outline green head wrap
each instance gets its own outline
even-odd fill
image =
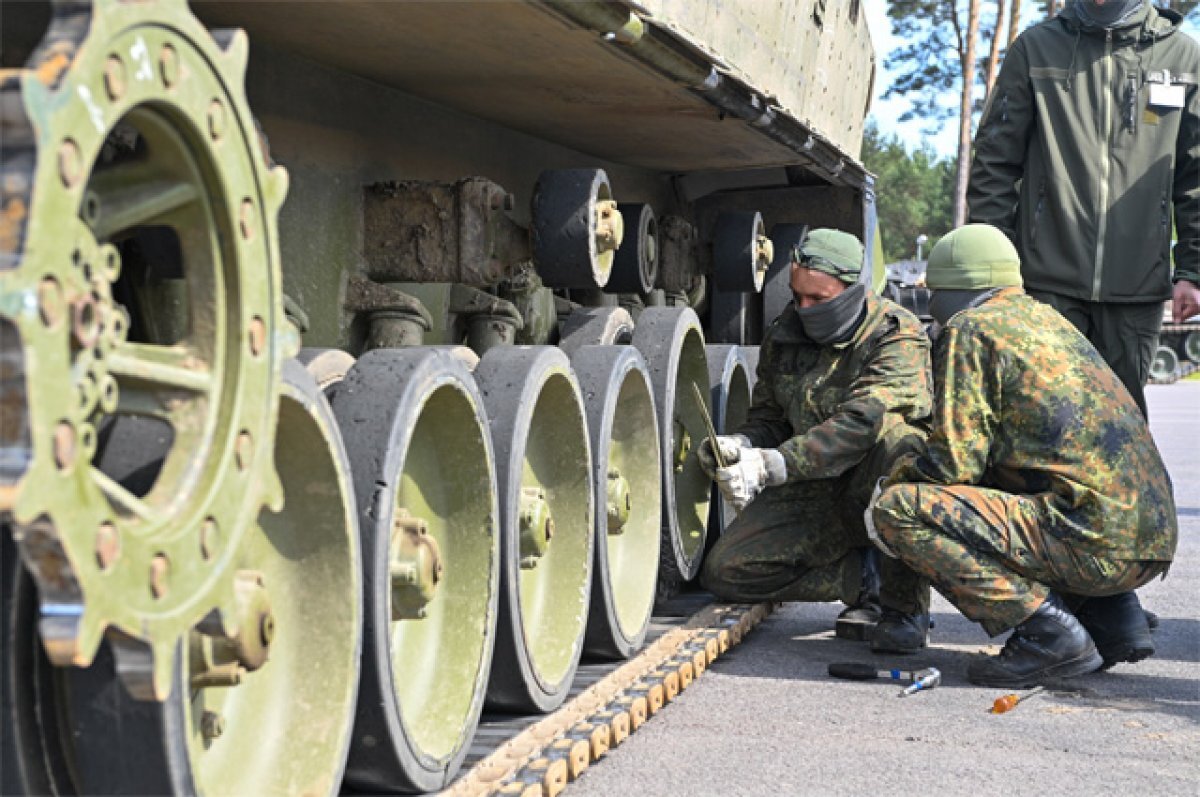
[[[1008,238],[995,227],[985,224],[969,224],[954,230],[939,240],[930,254],[925,277],[929,290],[981,290],[1000,287],[1021,286],[1020,261],[1016,250]]]
[[[853,235],[835,229],[821,228],[810,231],[793,253],[793,260],[803,267],[829,274],[848,284],[855,284],[858,280],[863,266],[864,252],[862,243]]]

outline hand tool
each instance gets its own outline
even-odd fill
[[[1015,708],[1018,704],[1035,696],[1044,690],[1044,686],[1039,685],[1024,695],[1018,695],[1014,693],[1007,694],[995,699],[988,713],[999,714],[1005,713]]]
[[[894,669],[878,669],[868,664],[853,662],[836,662],[829,664],[828,673],[834,677],[853,680],[870,680],[879,679],[912,682],[897,696],[902,697],[921,691],[927,691],[941,684],[941,672],[933,667],[914,671]]]
[[[728,467],[717,441],[717,434],[707,405],[697,384],[692,382],[693,395],[699,408],[706,427],[706,431],[709,438],[709,444],[713,453],[718,468]]]

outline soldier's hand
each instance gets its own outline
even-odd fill
[[[786,465],[782,455],[775,449],[741,448],[738,461],[716,471],[717,485],[725,499],[740,513],[765,487],[781,484],[786,480]]]
[[[716,439],[718,447],[726,465],[732,464],[738,461],[742,449],[751,447],[751,441],[745,435],[719,435]],[[712,448],[710,439],[705,437],[696,453],[700,466],[709,477],[715,479],[718,467]]]
[[[1188,319],[1200,313],[1200,285],[1181,278],[1174,286],[1172,303],[1173,319],[1174,323],[1182,323]]]

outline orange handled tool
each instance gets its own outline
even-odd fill
[[[995,699],[988,713],[999,714],[1005,713],[1015,708],[1018,704],[1035,696],[1044,690],[1044,686],[1037,686],[1028,693],[1024,695],[1018,695],[1014,693],[1007,694]]]

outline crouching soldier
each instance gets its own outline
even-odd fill
[[[1030,298],[1022,290],[1018,255],[1009,240],[993,226],[977,224],[959,228],[942,239],[931,253],[925,281],[932,292],[930,312],[942,327],[934,352],[935,399],[932,431],[921,452],[901,459],[870,514],[883,547],[926,576],[949,601],[993,636],[1014,629],[1000,653],[971,662],[967,677],[978,685],[1021,688],[1050,677],[1077,676],[1126,658],[1133,648],[1152,653],[1145,617],[1132,590],[1167,571],[1177,543],[1176,515],[1169,478],[1137,404],[1091,344],[1055,310]],[[1091,596],[1072,613],[1064,596]]]
[[[739,513],[707,557],[702,576],[704,586],[723,599],[737,601],[844,601],[848,606],[837,622],[838,635],[863,640],[869,632],[877,649],[905,652],[925,647],[928,628],[929,583],[891,559],[879,570],[861,518],[876,480],[887,472],[896,458],[924,436],[932,402],[928,342],[917,319],[898,305],[868,293],[859,281],[864,249],[854,235],[829,229],[814,230],[793,253],[790,278],[794,300],[768,330],[761,348],[758,376],[747,421],[734,434],[717,438],[727,467],[717,468],[708,440],[699,449],[700,460]]]

